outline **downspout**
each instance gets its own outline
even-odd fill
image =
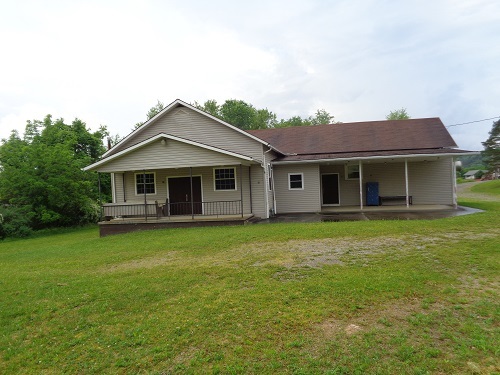
[[[276,214],[276,198],[275,193],[274,174],[274,170],[272,164],[268,164],[270,165],[270,175],[272,188],[273,202],[273,212],[275,216]]]

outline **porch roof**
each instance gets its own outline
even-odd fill
[[[457,149],[441,148],[439,149],[419,149],[397,150],[362,152],[350,152],[328,153],[307,154],[297,155],[286,155],[273,160],[273,164],[301,163],[308,162],[337,161],[341,161],[341,162],[353,160],[390,159],[427,158],[443,156],[453,156],[477,154],[480,152],[469,151]]]
[[[117,153],[104,158],[97,162],[82,169],[85,170],[98,170],[98,168],[112,161],[120,158],[138,149],[149,145],[157,141],[170,139],[181,143],[197,147],[201,149],[207,150],[233,157],[246,162],[251,162],[255,160],[250,157],[233,152],[208,145],[198,142],[164,133],[159,134],[154,136],[139,143],[125,149]],[[132,171],[135,168],[131,168]]]

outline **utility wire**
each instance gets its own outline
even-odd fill
[[[500,118],[500,116],[496,116],[496,117],[485,119],[473,121],[464,123],[454,124],[446,126],[444,127],[448,128],[451,127],[464,125],[469,124],[480,122],[491,120],[495,119]]]

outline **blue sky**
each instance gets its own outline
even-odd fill
[[[0,138],[7,138],[12,128],[22,131],[28,119],[42,119],[47,113],[70,121],[76,117],[83,119],[92,130],[106,124],[112,134],[127,135],[135,123],[145,120],[145,113],[159,100],[167,104],[178,98],[188,102],[216,99],[220,102],[231,98],[242,99],[260,108],[266,107],[282,118],[298,115],[305,117],[322,108],[335,115],[335,119],[343,122],[381,120],[392,110],[404,107],[412,117],[439,117],[448,125],[500,116],[500,2],[492,0],[348,1],[182,1],[1,1],[0,40],[3,49],[0,64]],[[459,147],[479,151],[492,125],[490,121],[449,128]]]

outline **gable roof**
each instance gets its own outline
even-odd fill
[[[456,144],[439,118],[426,118],[420,119],[375,121],[296,127],[256,130],[249,130],[248,133],[260,138],[288,155],[330,155],[343,153],[360,154],[368,154],[382,152],[388,152],[430,150],[456,148]]]
[[[259,138],[226,122],[179,99],[177,99],[169,104],[161,111],[153,117],[145,122],[144,124],[130,133],[114,146],[102,155],[102,158],[105,158],[116,153],[123,151],[122,148],[124,144],[154,124],[159,119],[176,108],[183,106],[203,115],[235,131],[240,133],[253,140],[272,148],[266,141]]]

